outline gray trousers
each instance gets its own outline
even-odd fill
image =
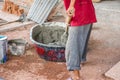
[[[92,27],[92,24],[87,24],[89,25],[85,25],[77,27],[73,26],[75,27],[71,26],[73,27],[69,27],[69,34],[68,39],[66,45],[65,55],[67,68],[69,71],[76,70],[80,70],[80,63],[86,61],[87,49],[87,47],[91,31]]]

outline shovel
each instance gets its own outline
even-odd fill
[[[68,35],[69,26],[71,19],[70,15],[69,17],[68,15],[66,18],[66,25],[65,29],[66,27],[65,31],[61,37],[61,41],[62,45],[65,45],[67,41]]]
[[[25,14],[21,14],[19,18],[20,19],[18,19],[14,21],[9,22],[1,24],[0,25],[1,26],[12,23],[17,22],[24,22],[26,17],[26,15]]]

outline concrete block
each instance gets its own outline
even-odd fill
[[[106,71],[105,76],[112,78],[115,80],[120,80],[120,62],[119,62],[114,66],[113,65],[113,69],[112,67],[107,73]]]

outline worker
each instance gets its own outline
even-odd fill
[[[69,25],[69,31],[68,40],[67,40],[65,53],[66,63],[67,69],[70,73],[71,74],[69,80],[83,80],[83,77],[81,75],[81,71],[80,73],[81,68],[80,64],[86,62],[87,49],[89,38],[91,33],[92,25],[93,23],[97,22],[96,17],[95,10],[93,4],[91,0],[64,0],[64,5],[66,9],[67,16],[72,18],[71,19],[70,24],[66,24]]]

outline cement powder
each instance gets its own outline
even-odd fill
[[[44,26],[40,28],[40,31],[38,35],[37,33],[36,40],[36,41],[42,43],[47,44],[53,46],[51,45],[64,46],[66,45],[61,41],[61,37],[65,31],[64,28],[57,26],[47,27],[45,26],[44,28]]]

